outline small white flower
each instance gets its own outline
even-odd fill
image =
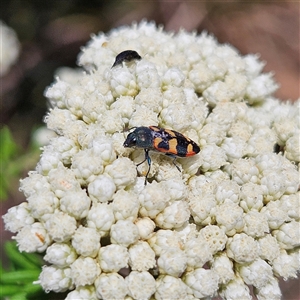
[[[239,273],[246,284],[255,286],[255,287],[259,289],[267,285],[273,278],[272,268],[268,263],[261,259],[258,259],[248,265],[244,265],[239,268]]]
[[[196,238],[193,238],[187,241],[184,246],[184,251],[187,258],[187,264],[188,266],[191,270],[203,267],[205,263],[213,259],[212,253],[213,254],[212,250],[207,242],[200,237]]]
[[[139,234],[140,238],[144,240],[148,239],[153,233],[156,226],[154,222],[150,218],[146,217],[142,218],[140,218],[135,221],[135,226],[136,224]]]
[[[116,272],[120,271],[120,269],[128,267],[128,263],[129,255],[126,247],[121,245],[111,244],[100,248],[98,257],[100,265],[102,271],[107,273],[110,272]]]
[[[106,175],[99,175],[90,183],[89,184],[87,189],[90,197],[92,201],[99,202],[107,202],[111,200],[116,190],[116,186],[114,181],[110,176]]]
[[[278,300],[282,299],[281,294],[280,287],[277,279],[273,277],[267,284],[259,288],[255,289],[257,297],[260,300],[267,300],[271,299]]]
[[[129,251],[129,264],[132,270],[140,271],[146,271],[152,268],[156,265],[155,257],[155,253],[151,248],[147,242],[142,241],[138,241],[138,242],[130,246]]]
[[[185,284],[180,278],[176,278],[172,276],[168,275],[160,275],[156,281],[157,286],[155,295],[155,299],[161,300],[168,299],[186,299],[188,295],[188,288]]]
[[[90,286],[86,285],[87,286],[81,286],[72,291],[73,292],[68,293],[67,297],[64,299],[69,300],[84,300],[88,299],[93,300],[97,300],[95,288],[94,286]]]
[[[112,225],[115,221],[114,214],[111,205],[107,205],[106,203],[98,203],[94,202],[88,214],[87,219],[87,223],[88,227],[97,229],[100,233],[102,237],[108,234]]]
[[[152,275],[149,274],[151,273],[146,272],[142,272],[132,271],[125,279],[128,289],[128,294],[134,299],[149,299],[156,290],[156,282]]]
[[[71,269],[69,268],[64,268],[62,269],[57,267],[51,266],[43,266],[43,268],[38,281],[34,282],[40,284],[45,291],[48,292],[52,291],[57,293],[66,291],[73,288],[74,284],[73,286],[71,275]]]
[[[20,252],[25,251],[29,253],[34,252],[41,252],[45,251],[50,244],[51,242],[51,238],[50,240],[49,234],[46,229],[41,223],[37,222],[34,223],[29,225],[24,226],[20,231],[18,231],[17,235],[12,238],[16,240],[19,250],[22,251]]]
[[[259,251],[258,243],[253,238],[243,233],[240,234],[235,234],[233,237],[228,239],[227,245],[226,250],[227,248],[227,255],[235,261],[242,264],[245,263],[249,263],[253,261],[258,257]]]
[[[112,164],[108,165],[105,169],[105,173],[107,173],[113,180],[118,189],[123,188],[132,184],[133,184],[136,178],[136,169],[131,160],[127,158],[124,157],[114,161]]]
[[[215,272],[216,271],[199,268],[194,271],[189,273],[185,276],[184,281],[192,290],[193,294],[196,298],[202,298],[214,295],[218,288],[219,275]]]
[[[157,262],[158,267],[161,274],[167,274],[175,277],[179,277],[182,275],[186,268],[187,264],[187,258],[185,252],[177,248],[169,248],[171,249],[166,249],[162,250],[158,259]]]
[[[71,245],[67,244],[57,243],[53,244],[47,248],[46,253],[44,257],[45,260],[50,263],[57,266],[57,267],[64,268],[68,266],[73,263],[76,259],[77,258],[77,254],[75,250]]]
[[[219,226],[213,225],[208,225],[200,230],[199,235],[199,237],[205,239],[208,243],[213,254],[217,253],[219,251],[223,250],[228,239],[223,230],[218,227]]]
[[[32,215],[31,217],[30,211],[28,207],[28,202],[24,202],[19,205],[20,206],[15,206],[9,209],[7,213],[3,216],[3,220],[5,224],[5,229],[15,233],[21,230],[24,226],[28,225],[32,225],[34,223],[34,219]]]
[[[224,232],[229,236],[233,236],[236,232],[240,232],[244,227],[243,209],[236,203],[235,203],[230,200],[226,200],[225,202],[217,206],[213,209],[212,214],[215,216],[217,223]]]
[[[81,226],[79,226],[75,232],[72,238],[72,245],[78,254],[84,257],[95,257],[100,247],[100,234],[94,228],[90,228]]]
[[[259,254],[261,258],[268,261],[268,262],[272,262],[273,260],[279,256],[280,252],[280,248],[276,238],[269,234],[267,234],[267,235],[259,239],[258,240],[258,241],[260,252]]]
[[[230,281],[234,279],[233,263],[224,252],[222,254],[215,256],[213,260],[211,265],[211,269],[216,272],[219,276],[219,282],[226,286],[229,282]]]
[[[275,275],[283,277],[284,280],[287,280],[289,278],[296,278],[297,276],[297,270],[299,270],[299,250],[293,253],[289,254],[284,250],[281,250],[279,256],[278,256],[273,260],[272,264],[274,272]]]
[[[174,248],[178,249],[182,249],[183,247],[180,237],[177,231],[167,230],[161,230],[163,229],[159,230],[148,239],[148,242],[150,246],[154,251],[157,256],[159,256],[163,250],[168,249]]]
[[[137,218],[139,209],[139,203],[137,195],[135,193],[124,191],[126,190],[119,190],[114,194],[113,198],[112,207],[114,214],[116,220],[123,220],[128,219],[134,222]]]
[[[244,215],[245,225],[243,229],[244,232],[251,236],[255,238],[262,237],[267,233],[269,233],[269,227],[267,218],[265,214],[260,213],[257,211],[249,211]]]
[[[95,281],[97,277],[101,272],[101,270],[99,266],[96,261],[90,257],[79,257],[72,263],[70,267],[71,269],[71,274],[72,280],[76,286],[82,286],[89,285],[95,282]]]
[[[51,214],[47,219],[45,223],[45,228],[48,232],[50,236],[54,241],[59,242],[65,242],[69,241],[72,237],[76,229],[76,221],[74,217],[72,217],[66,213],[60,212],[56,212],[58,213]]]
[[[240,299],[251,300],[252,298],[249,288],[240,277],[235,277],[235,278],[225,285],[222,289],[220,293],[220,295],[223,299],[227,299],[240,300]]]
[[[125,281],[123,277],[117,273],[103,273],[96,279],[95,284],[96,290],[96,294],[98,298],[106,300],[117,299],[124,299],[126,295],[128,292],[128,288]]]
[[[112,243],[122,245],[126,247],[134,243],[138,240],[139,236],[138,230],[136,225],[129,220],[118,220],[116,223],[111,226],[111,232],[110,230],[111,237],[111,241]]]
[[[181,201],[175,201],[170,205],[166,207],[163,211],[157,215],[155,219],[155,223],[161,228],[165,229],[178,228],[182,226],[186,223],[188,222],[190,215],[190,211],[189,211],[187,202]]]
[[[286,223],[285,223],[278,228],[278,230],[275,230],[271,233],[277,238],[278,242],[283,249],[293,249],[299,246],[300,246],[300,236],[299,223],[294,220],[290,221],[292,222]]]
[[[300,155],[299,136],[300,134],[298,130],[294,135],[289,138],[286,143],[286,147],[285,152],[286,152],[286,156],[289,160],[294,161],[299,163],[300,161]]]

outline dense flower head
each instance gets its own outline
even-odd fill
[[[299,208],[299,101],[293,104],[281,102],[272,96],[277,87],[270,74],[261,73],[264,65],[256,55],[241,56],[231,45],[219,45],[214,37],[204,32],[199,35],[181,30],[177,34],[164,32],[162,27],[144,21],[139,24],[117,28],[106,34],[95,35],[79,56],[79,65],[85,70],[80,77],[77,72],[57,79],[45,94],[52,107],[45,119],[47,126],[57,134],[45,147],[35,171],[21,181],[21,189],[28,201],[10,209],[4,217],[6,228],[14,233],[20,250],[28,252],[46,252],[45,259],[49,264],[43,268],[38,283],[47,291],[61,292],[71,290],[66,299],[199,299],[218,295],[226,299],[251,299],[249,285],[253,285],[259,298],[266,299],[272,289],[272,299],[280,299],[278,279],[296,277],[299,270],[300,221]],[[145,176],[149,168],[147,161],[135,167],[146,158],[143,149],[124,148],[123,144],[128,134],[127,128],[153,125],[177,131],[192,139],[200,146],[201,152],[191,157],[178,158],[175,165],[173,159],[158,152],[150,152],[151,168],[144,184]],[[129,49],[137,52],[142,59],[125,60],[113,65],[118,54]]]

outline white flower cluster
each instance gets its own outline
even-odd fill
[[[277,87],[270,74],[261,74],[264,64],[254,55],[241,56],[231,45],[220,45],[211,35],[182,32],[177,34],[167,33],[152,23],[143,22],[92,37],[91,41],[82,51],[78,62],[87,72],[69,83],[58,78],[45,94],[53,106],[46,118],[47,126],[58,134],[44,149],[36,169],[21,181],[21,189],[28,201],[10,209],[4,217],[6,228],[14,233],[20,251],[33,252],[46,252],[44,259],[48,264],[43,268],[38,282],[45,291],[61,292],[71,290],[66,299],[199,299],[218,295],[225,299],[251,299],[249,286],[253,286],[258,299],[281,299],[278,279],[296,277],[300,268],[299,251],[300,242],[299,171],[300,154],[299,143],[299,101],[293,104],[281,102],[271,96]],[[150,152],[152,162],[147,185],[144,185],[144,176],[148,170],[147,162],[136,167],[145,158],[143,149],[124,148],[123,144],[128,134],[124,128],[154,125],[178,131],[196,142],[201,148],[200,154],[176,160],[182,172],[178,171],[171,158],[156,152]],[[126,50],[134,50],[141,56],[140,60],[123,61],[112,68],[117,55]]]
[[[0,20],[0,25],[1,45],[0,66],[0,76],[4,76],[9,71],[11,67],[16,61],[19,55],[20,49],[20,45],[16,34],[14,30],[6,25],[5,23]]]

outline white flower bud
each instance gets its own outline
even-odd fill
[[[72,245],[78,254],[83,256],[85,257],[89,257],[87,256],[94,258],[97,254],[98,251],[100,247],[100,234],[94,228],[90,228],[81,226],[79,226],[75,232],[72,238]]]
[[[278,276],[283,277],[284,280],[287,280],[289,278],[296,278],[297,276],[297,272],[299,269],[299,251],[297,254],[297,252],[289,254],[285,251],[281,249],[280,254],[280,255],[275,258],[272,263],[274,274]]]
[[[226,246],[227,252],[228,257],[232,258],[235,261],[241,264],[248,263],[252,262],[253,261],[257,258],[259,253],[259,249],[257,241],[252,238],[244,233],[240,233],[242,234],[236,234],[231,238],[229,238]]]
[[[91,228],[94,228],[98,230],[101,236],[104,236],[108,234],[112,225],[115,221],[115,220],[113,212],[111,205],[109,205],[105,203],[98,203],[94,202],[88,214],[87,219],[87,226]]]
[[[115,98],[119,97],[120,96],[134,96],[138,93],[137,86],[136,77],[128,71],[130,70],[125,67],[121,68],[113,68],[110,75],[111,75],[110,82],[112,93]]]
[[[254,160],[250,159],[238,159],[233,161],[233,162],[227,169],[233,180],[237,182],[237,183],[241,185],[249,182],[254,183],[258,183],[259,171],[255,164]]]
[[[139,208],[139,204],[138,197],[135,193],[131,192],[128,192],[124,190],[119,190],[114,194],[113,198],[112,207],[114,214],[116,220],[123,220],[127,219],[131,221],[135,221],[137,219]]]
[[[187,241],[184,245],[184,251],[187,258],[187,263],[189,270],[192,270],[203,267],[205,263],[213,259],[212,253],[213,254],[212,250],[207,242],[201,238],[199,237],[197,238],[193,238]]]
[[[103,273],[97,278],[95,282],[96,292],[98,298],[106,300],[117,299],[124,299],[128,292],[128,289],[125,281],[123,277],[117,273]]]
[[[134,299],[149,299],[156,290],[156,282],[152,275],[149,273],[144,271],[142,272],[133,271],[125,278],[125,282],[128,288],[128,295],[129,295]]]
[[[46,177],[40,174],[39,175],[36,171],[32,171],[27,174],[30,176],[20,180],[20,186],[19,190],[24,193],[25,196],[28,197],[33,194],[37,193],[39,191],[51,190],[51,186],[48,181]]]
[[[127,248],[124,246],[114,244],[110,244],[110,245],[103,247],[100,248],[98,257],[100,265],[102,271],[107,273],[110,272],[116,272],[120,271],[120,269],[128,267],[128,263],[129,255]]]
[[[161,86],[162,82],[161,83],[162,80],[159,75],[154,64],[147,62],[140,61],[137,65],[136,71],[137,73],[137,83],[139,87],[140,90],[155,87],[157,88]]]
[[[57,267],[51,266],[43,266],[43,268],[38,281],[34,282],[40,284],[45,291],[48,292],[52,291],[57,293],[67,291],[68,289],[72,289],[74,286],[72,282],[71,273],[71,269],[69,268],[64,268],[62,269]]]
[[[204,146],[199,154],[201,161],[202,159],[202,164],[201,169],[205,172],[209,170],[213,171],[218,169],[226,164],[226,155],[225,151],[221,148],[216,146],[217,145],[207,145],[205,146]]]
[[[43,259],[50,263],[56,265],[57,267],[64,268],[70,265],[76,260],[77,256],[77,254],[74,248],[68,244],[55,243],[48,247],[46,251],[46,254]]]
[[[80,190],[81,188],[79,183],[75,177],[75,175],[73,171],[64,167],[61,163],[56,170],[55,168],[49,172],[48,176],[48,180],[51,185],[51,189],[55,194],[56,196],[60,198],[64,196],[67,193],[72,190]]]
[[[96,278],[98,277],[101,272],[101,270],[98,265],[96,261],[90,257],[79,257],[72,263],[70,267],[71,269],[71,276],[72,280],[76,286],[76,287],[81,286],[90,285],[95,282]]]
[[[90,286],[86,285],[87,286],[81,286],[76,288],[76,289],[69,293],[65,299],[66,300],[87,300],[85,299],[93,300],[97,300],[95,288],[94,286]]]
[[[27,198],[28,203],[28,207],[31,211],[32,216],[36,219],[40,219],[43,215],[47,214],[51,214],[58,208],[59,202],[59,201],[51,191],[44,189],[46,190],[40,190],[36,193],[32,195]]]
[[[299,129],[296,133],[287,140],[286,145],[285,151],[286,157],[287,158],[292,161],[299,162],[300,162],[300,155],[299,136]]]
[[[118,220],[116,223],[111,226],[111,230],[110,232],[111,238],[111,242],[115,244],[123,245],[123,246],[127,247],[131,244],[135,243],[138,240],[139,236],[137,226],[134,224],[129,220]]]
[[[180,277],[185,270],[187,266],[187,257],[184,251],[181,250],[177,248],[169,248],[171,249],[166,249],[162,250],[158,259],[157,262],[160,274],[167,274],[176,277]]]
[[[239,273],[246,284],[251,285],[259,289],[263,287],[269,283],[273,278],[272,268],[268,263],[261,259],[256,259],[256,260],[248,265],[243,265],[238,268],[239,269]]]
[[[300,246],[300,236],[299,223],[294,220],[290,221],[292,222],[286,223],[285,223],[278,228],[278,230],[275,230],[271,233],[277,238],[278,242],[283,249],[292,249]]]
[[[64,242],[69,241],[72,237],[76,229],[76,222],[75,218],[72,217],[65,213],[61,212],[55,212],[55,213],[49,216],[45,223],[45,228],[48,232],[50,236],[54,241],[59,242]]]
[[[257,184],[251,183],[253,182],[250,182],[243,184],[240,191],[240,200],[241,198],[239,205],[247,212],[251,210],[255,210],[259,211],[263,206],[263,190],[261,186]]]
[[[254,289],[256,293],[257,297],[257,299],[262,300],[267,300],[271,299],[278,300],[282,299],[282,295],[281,293],[279,284],[277,278],[272,277],[268,283],[260,288]]]
[[[78,180],[80,180],[81,184],[84,184],[92,182],[97,178],[97,175],[102,174],[104,169],[103,162],[99,156],[92,150],[94,149],[85,149],[80,151],[75,155],[73,156],[72,165],[72,170]]]
[[[250,211],[245,214],[244,215],[245,225],[243,229],[244,232],[250,236],[254,237],[252,238],[262,237],[267,233],[269,233],[269,227],[267,218],[265,214],[260,213],[257,211]]]
[[[280,200],[281,204],[280,206],[283,210],[287,212],[289,218],[293,218],[298,221],[299,221],[300,217],[300,192],[297,192],[297,193],[290,195],[283,195]]]
[[[181,249],[183,248],[183,246],[179,236],[178,232],[170,230],[166,230],[160,229],[162,230],[159,230],[153,235],[151,237],[147,242],[148,242],[150,246],[154,251],[157,257],[158,256],[159,256],[163,250],[172,248]]]
[[[261,258],[270,262],[271,262],[280,255],[280,248],[276,238],[269,234],[267,234],[267,235],[259,239],[258,240],[258,241],[260,252],[259,254]]]
[[[262,208],[260,212],[266,216],[268,221],[269,227],[272,229],[278,229],[284,222],[288,220],[288,216],[286,211],[281,208],[281,202],[279,201],[272,201]]]
[[[8,210],[6,214],[2,216],[3,220],[5,224],[5,229],[15,233],[21,230],[24,226],[28,225],[32,225],[34,222],[34,218],[31,216],[30,211],[28,207],[28,202],[24,202],[20,204],[20,205],[12,207]]]
[[[240,300],[240,299],[247,300],[251,300],[252,298],[249,288],[240,277],[235,277],[235,278],[225,285],[223,289],[221,290],[220,295],[221,297],[225,299]]]
[[[105,173],[112,177],[116,186],[119,188],[117,189],[123,188],[132,184],[133,184],[136,178],[136,168],[130,159],[123,157],[125,158],[120,158],[116,160],[110,165],[108,165],[105,169]]]
[[[185,284],[180,278],[176,278],[172,276],[166,275],[160,275],[156,281],[157,288],[156,289],[155,295],[155,299],[159,300],[170,299],[187,299],[188,295],[188,288]]]
[[[244,227],[243,210],[238,204],[234,203],[230,200],[226,200],[225,202],[217,206],[213,209],[212,213],[215,217],[218,225],[227,235],[232,236],[237,232],[241,232]]]
[[[220,182],[217,187],[216,196],[217,203],[220,204],[224,202],[229,200],[234,203],[238,203],[239,201],[240,187],[235,181],[229,180],[225,180],[221,182]]]
[[[41,223],[37,222],[31,225],[27,225],[23,227],[13,239],[15,239],[17,243],[18,247],[21,252],[23,251],[31,253],[32,252],[44,252],[51,242],[51,240],[49,236],[49,234],[45,228]]]
[[[203,238],[208,243],[213,254],[217,253],[219,251],[223,250],[227,241],[227,237],[222,229],[221,230],[218,226],[212,225],[208,225],[201,229],[199,233],[199,237]]]
[[[247,88],[247,98],[250,104],[251,104],[262,101],[265,97],[271,94],[277,90],[278,89],[278,85],[273,81],[271,72],[267,74],[263,74],[259,75],[251,80],[250,80],[249,84]]]
[[[207,270],[202,268],[199,268],[194,271],[187,274],[184,278],[184,282],[192,289],[193,295],[197,298],[211,297],[215,295],[217,290],[218,290],[218,285],[219,277],[217,273],[215,271],[211,270]]]
[[[77,220],[79,220],[86,217],[89,211],[91,202],[90,198],[89,198],[84,190],[79,189],[75,191],[71,191],[63,196],[60,200],[60,207],[61,211],[65,212],[72,216]]]
[[[178,228],[182,226],[186,223],[187,223],[190,217],[190,211],[189,211],[187,202],[183,201],[175,201],[170,205],[166,207],[163,211],[156,216],[155,221],[156,225],[164,229]]]
[[[234,279],[233,263],[224,252],[223,254],[216,255],[212,261],[211,268],[214,271],[219,275],[219,282],[226,286],[230,281]]]
[[[133,271],[146,271],[152,268],[156,265],[155,254],[155,253],[151,248],[147,242],[142,241],[138,241],[137,243],[130,246],[129,251],[129,265]]]
[[[166,195],[165,192],[165,187],[164,183],[158,183],[154,181],[152,183],[147,185],[141,192],[139,195],[140,208],[139,212],[141,216],[146,217],[155,218],[160,212],[164,210],[170,200],[170,195]]]
[[[87,190],[88,190],[89,197],[90,197],[92,201],[97,202],[107,202],[111,200],[116,190],[116,186],[114,181],[110,176],[106,175],[98,175],[93,181],[89,183]]]

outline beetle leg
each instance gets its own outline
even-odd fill
[[[149,167],[145,177],[145,186],[147,183],[147,177],[150,171],[151,163],[151,159],[149,154],[149,150],[148,149],[144,149],[145,153],[145,159],[143,161],[136,165],[136,167],[137,167],[146,161],[147,161]]]
[[[167,153],[166,155],[173,158],[173,161],[172,162],[176,168],[177,168],[180,173],[181,171],[181,170],[177,164],[175,162],[177,157],[175,155],[171,154],[169,154]]]

